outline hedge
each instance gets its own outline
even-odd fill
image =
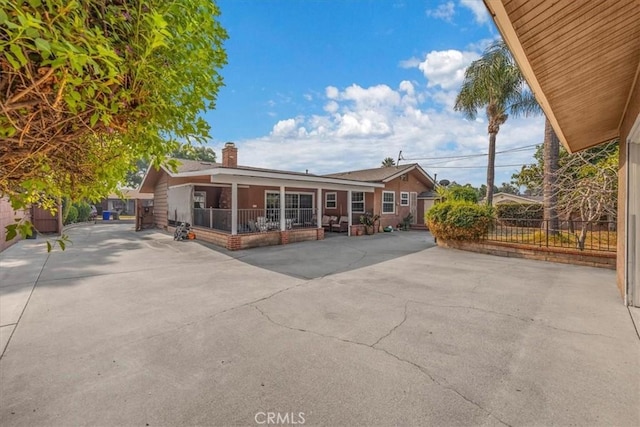
[[[544,212],[543,204],[537,204],[503,203],[495,206],[497,218],[499,218],[503,224],[512,226],[531,227],[536,228],[540,227]]]
[[[427,224],[432,234],[437,238],[453,240],[478,240],[485,237],[494,218],[494,212],[492,207],[468,202],[454,201],[447,201],[435,205],[425,214]]]

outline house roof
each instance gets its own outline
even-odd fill
[[[207,171],[214,169],[230,169],[247,171],[266,172],[303,176],[319,176],[303,172],[290,171],[244,166],[240,165],[234,168],[225,167],[221,163],[200,161],[196,160],[174,159],[179,162],[176,173],[171,172],[165,168],[166,171],[174,175],[181,175],[183,176],[188,173]]]
[[[385,183],[413,170],[417,171],[427,179],[430,183],[434,184],[434,180],[417,163],[410,164],[359,170],[341,172],[325,175],[327,177],[341,178],[359,181],[377,183]]]
[[[583,2],[536,0],[484,0],[499,30],[510,49],[537,99],[563,145],[572,153],[619,137],[634,103],[638,102],[632,94],[638,91],[640,68],[640,0],[602,0]]]
[[[502,197],[508,199],[512,200],[517,203],[542,203],[544,197],[540,196],[535,196],[519,195],[503,192],[498,192],[493,195],[494,199]],[[486,200],[486,198],[484,198],[479,201],[482,202]]]
[[[137,199],[141,199],[148,200],[153,199],[153,194],[144,193],[140,193],[139,190],[131,188],[121,188],[119,190],[121,194],[115,193],[110,193],[106,199],[120,200]]]
[[[243,166],[227,167],[219,163],[196,161],[192,160],[174,159],[180,162],[175,172],[162,165],[159,171],[150,166],[143,179],[139,191],[143,193],[153,193],[155,184],[161,173],[165,173],[173,178],[210,177],[212,184],[226,184],[233,183],[253,185],[263,185],[276,186],[280,185],[297,186],[310,186],[336,190],[351,190],[373,192],[375,187],[383,187],[383,184],[362,181],[338,177],[322,176],[306,173]]]
[[[420,199],[433,199],[440,198],[440,197],[437,192],[436,192],[432,190],[428,190],[418,194],[417,198]]]

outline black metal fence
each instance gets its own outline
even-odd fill
[[[616,221],[597,221],[593,222],[574,220],[551,221],[526,219],[502,218],[494,221],[489,230],[485,240],[521,244],[542,247],[554,247],[607,252],[616,252],[617,242]]]

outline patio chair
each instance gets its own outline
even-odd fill
[[[337,217],[333,216],[323,215],[321,223],[322,227],[327,231],[331,231],[331,227],[332,223],[333,222],[337,221]]]
[[[260,232],[266,232],[268,229],[267,220],[266,222],[266,217],[260,216],[256,218],[258,219],[257,220],[256,223],[257,227]]]
[[[258,232],[259,230],[256,221],[252,220],[249,220],[248,223],[248,227],[250,232]]]
[[[339,220],[331,223],[331,231],[338,232],[347,232],[348,230],[348,217],[344,216],[341,216]]]

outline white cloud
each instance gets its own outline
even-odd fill
[[[475,21],[479,24],[483,24],[489,21],[489,14],[482,0],[460,0],[460,6],[464,7],[468,9],[473,13]]]
[[[274,125],[272,130],[271,135],[275,136],[279,136],[283,137],[290,136],[295,132],[297,123],[295,119],[288,119],[284,120],[280,120]]]
[[[480,56],[474,52],[454,50],[452,49],[441,51],[432,51],[426,55],[425,60],[420,63],[418,67],[421,70],[428,81],[428,87],[439,86],[446,90],[456,88],[463,82],[465,69],[471,62]]]
[[[339,104],[337,102],[333,101],[329,101],[324,107],[324,110],[330,113],[335,113],[337,112],[339,108]]]
[[[406,80],[398,83],[396,90],[384,84],[365,87],[354,85],[344,88],[326,87],[325,112],[278,121],[268,136],[238,142],[240,163],[244,165],[299,171],[322,174],[340,171],[377,167],[386,156],[396,158],[401,149],[406,159],[486,153],[488,138],[485,121],[468,121],[459,113],[444,105],[455,98],[456,90],[444,91],[434,87],[428,88]],[[418,162],[431,174],[438,173],[438,179],[444,178],[461,183],[470,182],[478,186],[486,180],[486,156],[462,160],[407,160],[403,163]],[[542,142],[544,129],[542,118],[528,119],[510,119],[501,128],[497,138],[498,151]],[[498,154],[496,165],[531,163],[533,151]],[[520,169],[516,167],[495,169],[497,184],[510,181],[510,175]],[[470,170],[460,166],[479,166]]]
[[[413,57],[406,60],[403,60],[399,62],[399,66],[402,68],[407,68],[405,69],[412,68],[417,68],[421,61],[419,58]]]
[[[313,96],[312,95],[307,93],[303,95],[304,99],[308,101],[312,101],[313,100]]]
[[[433,9],[429,9],[426,11],[426,15],[434,18],[443,20],[447,22],[451,22],[453,17],[455,14],[455,7],[453,1],[447,1],[449,2],[440,4],[437,8]]]
[[[325,91],[326,95],[327,98],[331,99],[335,99],[338,97],[339,91],[336,87],[330,86],[328,86]]]

